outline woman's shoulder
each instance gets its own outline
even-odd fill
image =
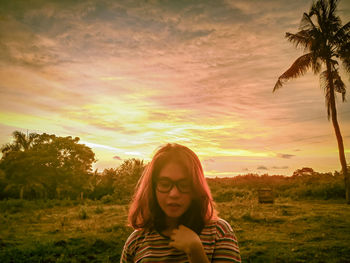
[[[210,220],[206,225],[206,227],[218,226],[222,228],[229,229],[229,230],[231,229],[232,231],[232,228],[230,224],[224,219],[223,218],[217,217],[217,218]]]
[[[207,229],[211,229],[216,232],[217,236],[225,236],[226,234],[233,233],[233,230],[231,226],[227,221],[219,217],[215,219],[210,221],[205,227]]]
[[[142,245],[147,238],[149,238],[150,232],[144,229],[135,229],[129,236],[125,242],[123,249],[121,262],[133,262],[133,258],[141,245]]]
[[[144,239],[144,238],[147,233],[144,229],[135,229],[129,236],[126,241],[125,244],[125,246],[130,247],[132,246],[140,240]]]
[[[218,218],[218,219],[216,223],[217,227],[221,229],[224,232],[233,232],[233,230],[230,224],[225,220],[221,218]]]

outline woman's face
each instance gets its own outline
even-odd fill
[[[186,177],[180,166],[176,163],[170,162],[164,166],[160,172],[159,176],[156,183],[156,195],[158,203],[161,208],[167,217],[167,220],[175,221],[185,213],[189,207],[191,203],[192,199],[192,184],[190,178]]]

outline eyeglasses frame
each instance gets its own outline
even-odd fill
[[[177,189],[180,193],[187,194],[191,192],[192,188],[192,184],[190,184],[190,188],[191,188],[189,191],[182,191],[179,187],[179,183],[188,179],[182,179],[174,181],[168,178],[162,177],[164,178],[159,178],[156,180],[155,181],[155,189],[161,193],[168,193],[172,190],[175,185]],[[165,180],[170,182],[171,184],[171,186],[169,190],[167,191],[160,191],[158,188],[158,182],[162,180]]]

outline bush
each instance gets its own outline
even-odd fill
[[[114,199],[111,195],[106,195],[101,198],[101,202],[105,204],[111,203],[115,200]]]
[[[207,179],[209,185],[211,189],[215,202],[229,202],[237,198],[250,199],[255,195],[252,194],[262,187],[268,187],[273,189],[274,195],[275,198],[282,197],[290,198],[295,200],[310,199],[328,200],[329,199],[341,199],[345,198],[345,191],[344,180],[341,174],[337,173],[322,173],[312,172],[314,173],[300,174],[291,177],[276,175],[269,176],[267,175],[255,175],[253,174],[241,175],[231,178],[223,178]]]
[[[88,215],[86,209],[87,208],[81,207],[78,214],[79,219],[86,220],[84,219],[88,219]]]
[[[7,212],[11,214],[17,213],[27,209],[31,209],[33,205],[32,206],[31,202],[21,199],[8,199],[10,200],[5,200],[0,202],[0,211],[4,213],[5,212]]]
[[[287,187],[285,187],[278,189],[278,196],[285,197],[289,197],[295,200],[310,199],[326,200],[333,199],[341,199],[345,198],[345,188],[343,180],[339,178],[334,177],[330,177],[322,180],[315,178],[312,182],[309,178],[305,179],[301,178],[290,183]]]
[[[102,206],[97,206],[95,210],[96,215],[97,214],[101,214],[104,213],[104,210]]]
[[[229,202],[238,199],[251,199],[253,195],[251,190],[245,189],[231,188],[233,189],[225,190],[217,190],[214,192],[213,193],[213,197],[215,202]]]
[[[233,197],[233,191],[231,190],[227,190],[229,191],[220,191],[215,194],[214,197],[213,197],[216,202],[227,202],[232,201]]]

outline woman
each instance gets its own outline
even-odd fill
[[[187,147],[177,144],[167,144],[157,151],[151,162],[146,168],[140,180],[129,211],[129,221],[135,230],[129,237],[124,246],[120,262],[194,262],[241,262],[237,240],[231,227],[225,220],[217,217],[210,190],[205,179],[200,161],[194,152]]]

